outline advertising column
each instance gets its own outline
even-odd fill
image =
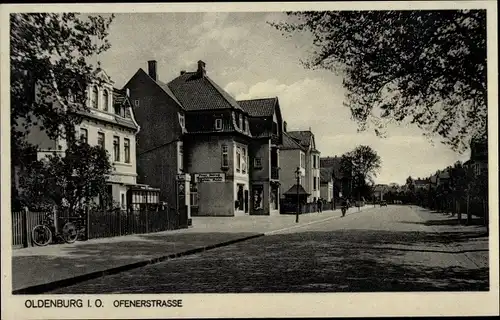
[[[179,224],[181,228],[187,228],[192,225],[192,221],[190,209],[190,186],[191,176],[185,173],[177,175],[177,211],[179,215]]]

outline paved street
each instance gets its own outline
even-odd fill
[[[343,218],[336,217],[315,223],[305,224],[301,227],[269,233],[262,237],[121,273],[92,280],[57,290],[49,293],[178,293],[297,292],[359,292],[382,291],[435,291],[488,290],[488,244],[484,228],[479,226],[458,226],[453,218],[419,208],[402,206],[390,206],[353,213]]]

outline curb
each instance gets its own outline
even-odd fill
[[[31,294],[42,294],[57,289],[73,285],[82,282],[95,279],[104,276],[111,275],[154,264],[167,260],[181,257],[194,254],[240,242],[264,236],[264,234],[262,233],[257,234],[211,245],[192,249],[186,251],[148,259],[144,261],[141,261],[116,267],[99,271],[89,273],[70,278],[68,278],[47,283],[18,289],[12,291],[12,295]]]

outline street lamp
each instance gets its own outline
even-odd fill
[[[296,219],[296,223],[300,222],[299,221],[300,199],[299,201],[299,190],[300,178],[301,172],[300,167],[297,167],[296,172],[295,170],[295,175],[297,183],[296,182],[297,190],[297,202]]]

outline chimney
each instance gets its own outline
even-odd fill
[[[198,61],[198,65],[197,74],[201,77],[205,77],[206,75],[206,68],[205,70],[206,64],[201,60]]]
[[[287,123],[285,120],[283,123],[283,132],[287,132]]]
[[[155,60],[152,60],[148,61],[148,73],[151,78],[152,78],[156,81],[158,80],[157,73],[157,61]]]
[[[185,70],[181,70],[180,73],[180,75],[183,75],[187,72]]]

